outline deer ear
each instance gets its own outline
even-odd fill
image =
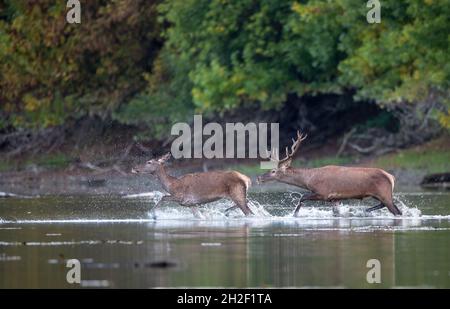
[[[168,160],[170,159],[171,155],[170,151],[169,153],[166,154],[160,157],[158,160],[159,163],[164,163]]]

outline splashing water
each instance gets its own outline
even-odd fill
[[[272,217],[272,215],[268,212],[267,211],[262,204],[257,201],[253,200],[249,200],[248,203],[249,208],[251,209],[255,216],[262,217]]]
[[[150,191],[152,192],[147,192],[136,194],[132,194],[123,196],[123,198],[149,198],[155,203],[159,202],[159,200],[165,195],[163,192],[157,191]]]
[[[272,201],[272,203],[262,202],[249,197],[248,204],[254,215],[249,218],[268,219],[331,219],[353,218],[358,219],[450,219],[450,216],[432,215],[422,215],[422,212],[415,206],[407,206],[405,202],[398,197],[394,198],[397,206],[402,212],[402,216],[394,216],[385,208],[371,212],[367,212],[366,209],[371,206],[363,202],[351,203],[341,202],[336,205],[332,203],[314,203],[318,205],[310,206],[308,202],[300,208],[297,218],[293,218],[293,213],[303,194],[298,192],[288,191],[277,201]],[[197,207],[199,208],[200,217],[196,217],[188,207],[179,206],[172,203],[162,206],[155,211],[158,220],[190,219],[197,220],[232,220],[245,218],[242,212],[239,208],[229,211],[228,215],[224,214],[226,209],[233,206],[233,202],[226,200],[222,200]],[[151,192],[126,196],[126,198],[150,198],[152,203],[157,203],[165,194],[158,191]],[[149,213],[149,219],[154,215]]]
[[[434,209],[434,204],[429,203],[428,198],[418,199],[409,194],[398,193],[395,198],[395,203],[402,212],[403,216],[394,216],[385,208],[371,212],[366,211],[376,202],[372,200],[356,201],[344,201],[337,205],[332,203],[317,201],[306,201],[299,210],[298,217],[293,217],[294,211],[302,196],[302,193],[290,191],[286,192],[274,192],[250,193],[248,197],[248,205],[254,215],[246,217],[238,207],[226,214],[225,210],[233,206],[234,202],[224,199],[197,207],[199,215],[195,216],[191,208],[182,206],[174,202],[166,202],[155,210],[157,222],[176,222],[180,225],[191,223],[196,224],[220,224],[226,222],[234,224],[250,222],[254,223],[280,222],[300,224],[307,221],[314,225],[325,221],[329,224],[345,223],[352,219],[354,225],[358,222],[372,223],[381,225],[398,224],[402,222],[419,223],[428,220],[450,220],[450,213],[440,204],[439,209]],[[155,222],[151,207],[160,201],[166,193],[158,191],[154,191],[118,197],[102,196],[77,197],[39,198],[32,199],[34,204],[30,204],[29,200],[11,199],[11,204],[6,206],[7,216],[0,215],[0,225],[4,226],[10,223],[112,223],[137,222],[135,223]]]
[[[79,258],[84,270],[85,286],[124,288],[158,287],[161,283],[174,287],[211,285],[221,287],[247,286],[300,287],[310,286],[335,287],[337,278],[346,279],[338,283],[345,287],[366,288],[366,263],[369,258],[376,258],[396,266],[405,264],[420,265],[412,279],[409,267],[388,267],[383,280],[384,287],[410,286],[419,287],[425,285],[448,288],[449,250],[447,245],[450,231],[450,193],[437,195],[396,194],[395,204],[403,211],[403,216],[395,217],[385,208],[370,213],[365,210],[378,202],[372,199],[343,201],[335,207],[332,202],[306,201],[297,217],[292,217],[301,193],[281,191],[277,188],[265,191],[249,191],[248,204],[255,216],[245,217],[240,209],[235,209],[225,216],[224,211],[233,205],[232,201],[224,200],[200,206],[201,218],[196,218],[190,209],[169,201],[157,209],[157,221],[149,214],[151,207],[161,199],[164,193],[156,191],[128,196],[110,195],[44,196],[32,199],[10,198],[0,201],[0,247],[4,254],[0,253],[3,282],[2,288],[20,287],[31,288],[66,287],[66,283],[58,269],[64,267],[68,258]],[[204,273],[227,272],[231,265],[239,265],[243,270],[235,276],[204,277]],[[175,263],[175,271],[163,271],[145,266],[160,263]],[[339,267],[330,267],[330,256],[339,256]],[[38,274],[39,280],[30,280],[29,273]],[[30,255],[30,251],[39,252],[39,256]],[[426,280],[417,283],[417,275]],[[16,272],[24,267],[30,271]],[[306,268],[320,271],[305,272]],[[390,277],[398,280],[389,284]],[[346,269],[346,276],[342,276],[342,269]]]

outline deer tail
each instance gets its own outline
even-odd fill
[[[236,174],[244,183],[246,187],[246,191],[247,190],[251,187],[252,183],[250,178],[249,177],[238,172],[236,172]]]
[[[383,172],[386,177],[387,177],[391,184],[392,189],[392,193],[394,191],[395,181],[395,177],[391,174],[384,171]]]

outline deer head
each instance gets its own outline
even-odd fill
[[[134,173],[146,173],[153,174],[169,160],[171,156],[171,152],[166,154],[156,159],[152,159],[148,161],[144,164],[136,166],[137,167],[132,168],[131,172]]]
[[[306,139],[307,135],[304,135],[297,131],[297,139],[292,139],[293,143],[291,147],[291,152],[287,146],[286,149],[286,157],[280,161],[277,148],[272,150],[271,160],[277,163],[277,167],[266,173],[258,177],[258,182],[261,183],[273,180],[278,180],[286,174],[291,167],[292,160],[294,156],[297,152],[302,141]]]

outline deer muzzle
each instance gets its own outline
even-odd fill
[[[270,175],[267,175],[267,173],[262,175],[258,177],[257,178],[257,184],[261,184],[269,180],[270,180]]]

